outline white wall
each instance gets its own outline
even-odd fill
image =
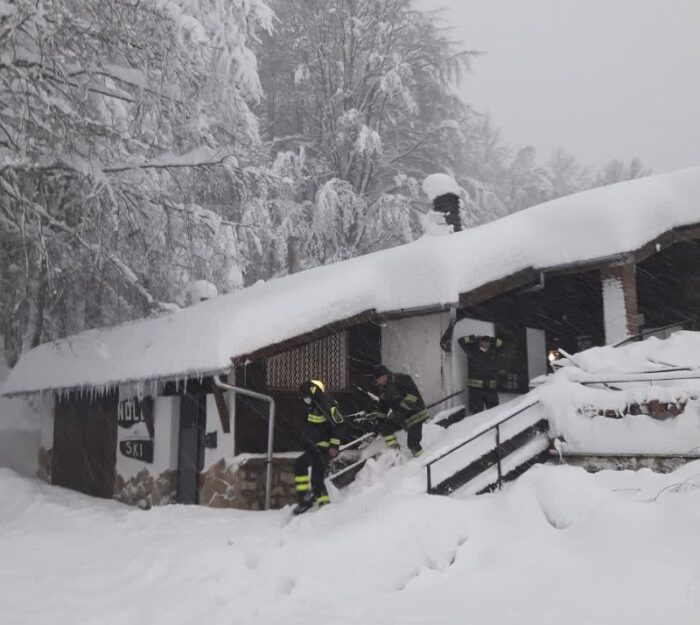
[[[177,469],[178,461],[179,428],[180,414],[180,397],[154,397],[154,456],[153,471],[159,473],[169,469]]]
[[[229,420],[231,426],[228,434],[224,433],[214,395],[209,393],[207,396],[206,409],[206,422],[205,433],[209,434],[213,432],[217,433],[217,448],[205,448],[204,466],[204,470],[224,457],[230,457],[234,455],[235,426],[234,410],[235,410],[234,392],[227,392],[223,394],[227,405]]]
[[[544,330],[530,328],[526,328],[526,337],[528,368],[528,376],[530,380],[541,375],[546,375],[547,371],[547,362],[546,339]]]
[[[144,469],[156,477],[168,469],[177,469],[180,408],[180,397],[154,397],[153,417],[154,423],[154,447],[153,462],[149,463],[122,455],[119,449],[119,443],[130,438],[141,437],[147,437],[148,433],[145,422],[138,423],[129,428],[117,427],[117,434],[116,471],[127,481]],[[124,399],[122,390],[120,388],[120,399]]]
[[[449,325],[450,312],[432,314],[383,322],[381,327],[382,351],[382,363],[394,371],[406,373],[412,376],[420,391],[426,404],[431,403],[452,392],[452,371],[451,357],[440,348],[440,339]]]

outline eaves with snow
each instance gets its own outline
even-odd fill
[[[425,236],[415,242],[257,284],[167,315],[110,328],[91,330],[57,341],[43,344],[24,355],[13,369],[3,388],[4,395],[59,389],[114,386],[126,382],[199,376],[230,370],[232,359],[239,359],[328,327],[339,328],[360,318],[400,316],[414,310],[439,310],[458,303],[463,296],[507,277],[530,270],[537,272],[610,260],[639,250],[678,228],[700,225],[700,166],[676,172],[629,181],[560,198],[453,235],[437,237]]]

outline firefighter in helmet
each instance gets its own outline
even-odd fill
[[[307,406],[307,415],[301,437],[303,452],[295,461],[295,484],[300,503],[294,508],[294,514],[301,514],[311,508],[315,502],[319,508],[330,502],[324,482],[325,473],[329,461],[337,455],[340,442],[340,429],[344,420],[336,402],[330,394],[326,393],[324,383],[318,380],[305,380],[299,388],[300,395]]]

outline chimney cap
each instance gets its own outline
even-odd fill
[[[448,194],[453,194],[460,198],[462,189],[453,177],[443,173],[435,173],[426,177],[422,184],[423,191],[432,203],[438,197]]]

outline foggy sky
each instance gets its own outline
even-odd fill
[[[508,144],[536,146],[540,161],[546,161],[554,148],[561,146],[587,165],[601,166],[613,158],[629,159],[638,156],[657,173],[700,164],[700,0],[418,0],[421,8],[446,7],[443,17],[453,28],[453,37],[463,42],[465,47],[486,52],[474,61],[473,71],[458,89],[464,100],[480,110],[489,111]]]

